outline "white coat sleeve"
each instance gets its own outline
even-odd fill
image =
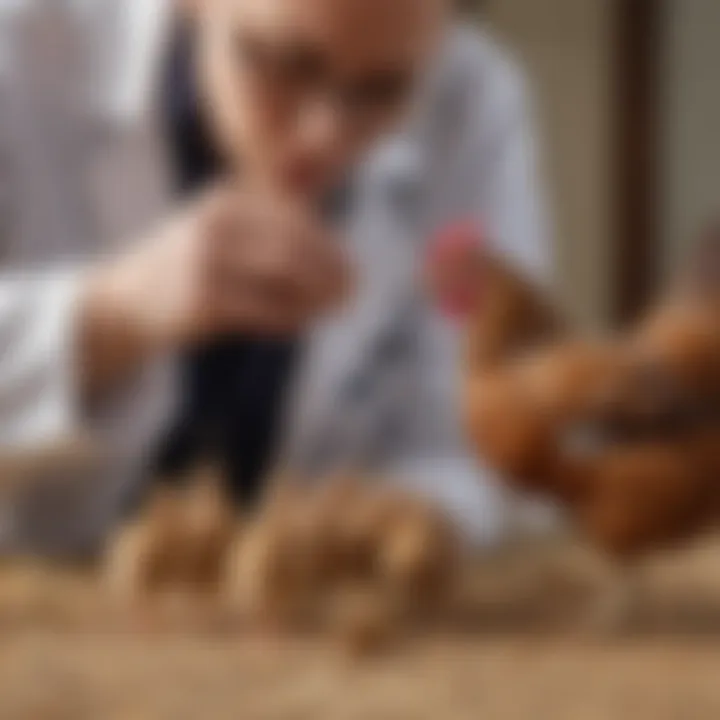
[[[0,451],[64,442],[74,433],[76,422],[74,360],[73,355],[75,309],[80,281],[76,273],[60,272],[55,274],[4,274],[0,280],[0,426]]]
[[[35,462],[43,469],[50,458],[65,457],[71,461],[80,463],[113,455],[125,458],[142,452],[164,417],[165,400],[169,391],[167,365],[164,361],[149,364],[89,412],[80,403],[78,393],[79,364],[76,355],[76,320],[82,273],[73,269],[31,273],[0,273],[0,470],[6,474],[19,467],[33,475]]]

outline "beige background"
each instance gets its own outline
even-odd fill
[[[593,325],[602,323],[609,305],[608,282],[608,238],[611,232],[610,163],[610,86],[609,63],[612,51],[610,5],[606,0],[490,0],[486,3],[488,19],[495,32],[506,39],[520,57],[532,81],[539,113],[540,130],[543,135],[545,167],[550,184],[557,242],[560,289],[566,305],[580,320]]]
[[[659,208],[666,270],[687,250],[689,243],[709,217],[720,210],[720,2],[716,0],[668,0],[669,12],[665,41],[666,50],[664,71],[665,87],[663,102],[664,129],[662,137],[663,197]]]
[[[568,308],[589,325],[602,325],[609,309],[610,293],[608,240],[612,235],[612,105],[611,66],[613,58],[611,3],[606,0],[487,0],[485,4],[490,25],[519,54],[533,83],[538,106],[546,166],[556,224],[560,290]],[[669,273],[689,248],[700,227],[712,216],[720,217],[720,0],[666,0],[667,13],[664,24],[661,87],[659,163],[661,195],[657,206],[661,265]]]

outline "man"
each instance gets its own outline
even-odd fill
[[[447,0],[210,0],[199,4],[198,71],[214,145],[226,160],[226,175],[176,215],[156,226],[166,195],[155,93],[170,25],[168,3],[143,0],[44,3],[26,1],[0,4],[3,55],[0,71],[0,178],[5,208],[0,289],[0,446],[5,457],[32,457],[44,448],[88,432],[98,452],[85,473],[56,466],[50,476],[13,489],[4,503],[8,541],[45,550],[73,550],[96,545],[115,516],[167,416],[173,394],[167,369],[177,351],[232,333],[275,338],[304,336],[302,357],[290,369],[293,380],[286,393],[287,432],[273,439],[283,463],[314,474],[349,464],[416,475],[427,458],[445,458],[447,486],[467,508],[474,468],[466,456],[453,400],[456,340],[424,299],[416,261],[436,229],[461,216],[481,218],[490,235],[534,273],[545,264],[525,97],[516,71],[488,39],[451,26]],[[325,196],[350,178],[353,205],[343,222],[342,240],[329,230],[316,208]],[[352,268],[354,301],[323,320],[346,296]]]

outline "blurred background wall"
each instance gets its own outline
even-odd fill
[[[666,277],[688,251],[699,229],[720,207],[720,91],[717,80],[720,63],[720,0],[476,0],[475,7],[493,31],[509,44],[528,72],[537,104],[545,164],[556,231],[559,290],[567,309],[586,325],[600,326],[632,316],[643,306],[662,277]]]
[[[662,171],[661,200],[659,204],[661,239],[664,259],[663,268],[666,272],[687,249],[688,240],[709,217],[720,210],[720,81],[720,0],[665,0],[664,51],[661,70],[664,78],[661,111],[663,118],[661,139]]]
[[[540,128],[545,144],[543,150],[546,175],[550,184],[550,199],[556,233],[559,289],[566,306],[579,320],[590,325],[600,325],[607,316],[610,299],[609,237],[612,232],[612,141],[611,102],[612,4],[604,0],[486,0],[483,10],[492,29],[506,40],[520,58],[530,79],[538,110]]]

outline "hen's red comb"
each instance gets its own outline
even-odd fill
[[[478,247],[482,241],[482,233],[473,221],[463,221],[454,223],[440,230],[437,234],[434,241],[433,246],[434,251],[442,253],[463,251],[464,252]]]
[[[483,234],[475,222],[469,221],[454,223],[439,231],[430,247],[429,260],[430,272],[436,272],[444,266],[471,262],[473,256],[483,244]],[[454,290],[445,290],[439,299],[442,308],[445,313],[457,319],[465,317],[472,311],[473,303],[467,293],[458,288]]]

